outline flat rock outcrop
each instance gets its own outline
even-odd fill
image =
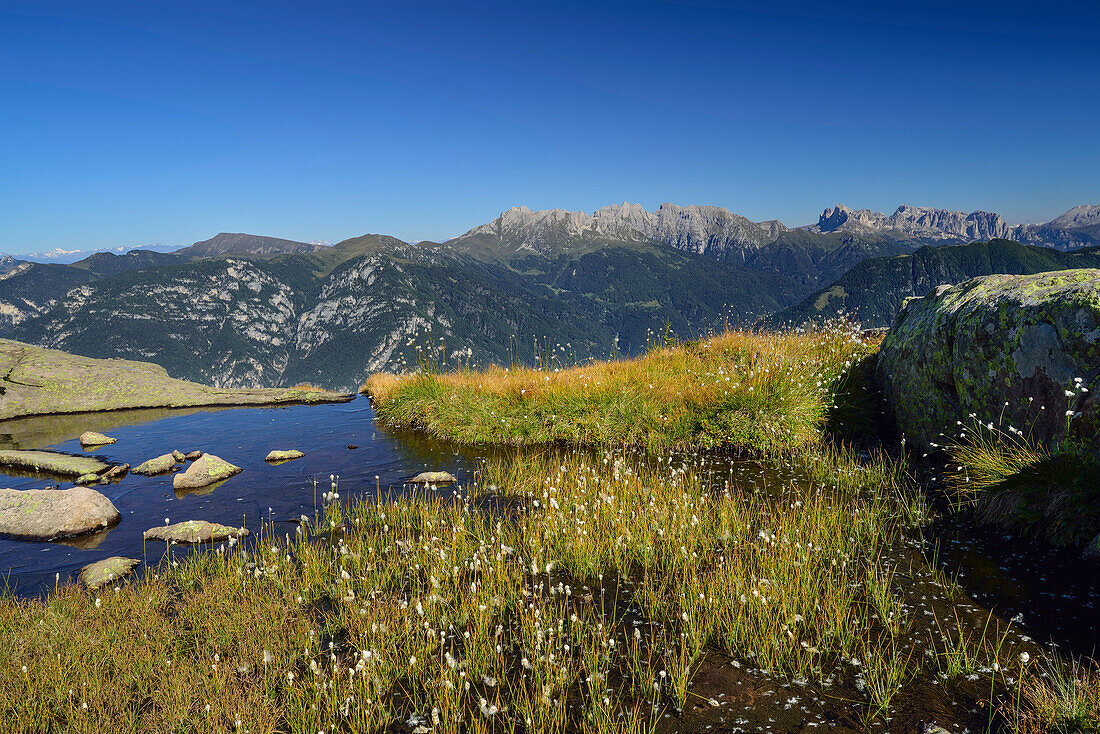
[[[117,359],[97,359],[79,356],[0,338],[0,373],[5,397],[0,403],[0,420],[24,416],[60,414],[137,408],[258,405],[328,402],[350,400],[355,396],[314,389],[284,388],[220,389],[171,378],[163,367],[149,363]]]
[[[110,466],[94,458],[41,450],[0,450],[0,466],[9,467],[26,472],[41,473],[67,477],[77,477],[88,474],[100,474],[108,470]]]
[[[98,491],[83,487],[61,490],[28,490],[0,489],[0,536],[20,539],[46,541],[82,535],[113,525],[119,521],[120,513],[110,500]]]
[[[212,454],[205,453],[187,467],[185,471],[173,477],[173,489],[191,489],[204,487],[229,478],[241,472],[241,468]]]
[[[984,423],[1002,421],[1050,448],[1071,439],[1100,457],[1100,269],[1082,269],[1023,276],[987,275],[953,286],[942,286],[922,298],[907,301],[881,345],[877,369],[878,380],[899,432],[910,442],[924,447],[941,442],[940,433],[957,434],[956,422],[969,423],[971,414]]]
[[[145,531],[144,536],[145,540],[157,540],[175,543],[193,544],[208,542],[218,542],[231,538],[239,538],[249,536],[249,531],[244,528],[238,528],[205,521],[188,520],[184,522],[153,528]]]
[[[125,577],[141,562],[140,560],[118,556],[114,556],[84,566],[79,573],[78,580],[88,588],[94,590]]]

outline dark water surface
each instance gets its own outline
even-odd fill
[[[423,470],[448,470],[461,480],[476,467],[474,453],[412,436],[397,436],[377,430],[368,399],[359,398],[349,403],[309,406],[184,410],[145,410],[25,419],[0,423],[0,448],[45,448],[70,453],[96,456],[108,462],[136,464],[176,449],[186,452],[200,448],[244,468],[243,472],[212,489],[177,494],[172,487],[172,473],[148,478],[130,474],[117,483],[94,487],[111,499],[122,515],[121,523],[103,532],[63,542],[41,543],[0,539],[0,569],[16,594],[34,594],[53,587],[58,572],[64,580],[88,563],[118,554],[157,562],[164,547],[159,543],[145,546],[142,532],[154,526],[194,519],[258,529],[261,520],[290,521],[323,505],[320,495],[330,489],[330,475],[337,476],[341,501],[402,485],[403,480]],[[0,486],[22,489],[72,486],[71,482],[58,479],[19,476],[0,473]],[[119,441],[84,453],[75,437],[85,430],[103,431]],[[306,457],[274,466],[263,461],[270,449],[301,449]]]
[[[172,474],[154,477],[126,476],[119,483],[96,487],[113,501],[123,517],[119,525],[96,535],[62,543],[37,543],[0,539],[0,569],[17,595],[35,595],[53,587],[56,578],[69,579],[85,564],[118,554],[157,562],[164,550],[161,544],[145,546],[141,534],[150,527],[194,518],[257,529],[262,521],[274,520],[293,533],[291,521],[322,506],[321,494],[330,489],[330,475],[337,476],[341,501],[375,495],[378,490],[400,490],[404,480],[423,470],[448,470],[464,484],[488,450],[458,447],[412,434],[379,431],[367,398],[358,398],[348,404],[263,408],[147,410],[23,419],[0,423],[0,448],[47,449],[97,456],[112,463],[137,463],[174,450],[205,450],[243,467],[243,472],[211,490],[178,494],[172,489]],[[959,524],[939,523],[925,532],[925,550],[938,546],[938,562],[978,602],[1006,620],[1017,617],[1016,627],[1040,643],[1055,642],[1067,653],[1090,656],[1100,651],[1100,565],[1082,561],[1074,553]],[[705,461],[713,472],[745,486],[763,488],[798,480],[798,469],[713,456]],[[0,474],[0,486],[25,489],[72,485],[66,481]],[[84,453],[75,437],[85,430],[101,431],[119,439],[116,443]],[[306,452],[304,458],[274,466],[263,461],[269,450],[292,448]]]

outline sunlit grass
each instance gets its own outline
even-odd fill
[[[631,445],[652,449],[725,446],[764,451],[801,446],[816,440],[826,419],[834,390],[846,369],[874,349],[840,326],[813,332],[762,333],[734,331],[697,342],[659,347],[640,357],[551,370],[521,367],[440,373],[425,369],[409,375],[377,374],[369,378],[361,390],[370,395],[380,420],[390,426],[418,429],[441,438],[470,444],[540,445],[551,443],[578,445]]]

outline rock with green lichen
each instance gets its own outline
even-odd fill
[[[184,463],[186,460],[186,454],[178,450],[173,450],[172,455],[177,463]]]
[[[0,536],[30,540],[47,541],[87,534],[115,524],[120,520],[120,513],[110,500],[98,491],[85,487],[77,487],[63,490],[28,490],[0,489]]]
[[[148,460],[131,469],[131,473],[140,475],[149,476],[166,473],[172,471],[176,465],[176,461],[172,453],[168,453]]]
[[[88,588],[94,590],[113,582],[120,580],[127,576],[141,561],[137,559],[114,556],[84,566],[79,573],[78,580]]]
[[[153,528],[145,531],[144,536],[145,540],[158,540],[173,543],[180,543],[191,544],[209,542],[218,542],[231,538],[238,538],[247,536],[250,532],[244,528],[236,528],[206,521],[189,520],[184,522]]]
[[[86,431],[80,435],[79,440],[82,447],[97,447],[116,443],[118,438],[109,437],[101,433],[93,431]]]
[[[57,452],[38,450],[0,450],[0,466],[10,467],[20,471],[66,477],[77,477],[88,474],[100,474],[109,469],[109,465],[91,457],[70,455]]]
[[[298,450],[291,449],[289,450],[271,450],[264,460],[268,462],[279,463],[304,457],[304,453]]]
[[[993,275],[980,277],[955,286],[941,286],[923,298],[908,300],[881,345],[877,369],[879,382],[900,434],[922,448],[959,434],[959,421],[966,427],[975,419],[1027,432],[1035,441],[1052,449],[1069,440],[1100,457],[1100,279],[1100,269],[1079,269],[1023,276]]]
[[[88,473],[81,476],[74,480],[74,483],[78,485],[91,485],[100,483],[101,477],[94,473]]]
[[[207,453],[189,465],[185,471],[173,477],[173,488],[178,490],[204,487],[226,479],[240,473],[242,469],[214,455]]]

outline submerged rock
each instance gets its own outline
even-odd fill
[[[944,441],[939,434],[957,435],[957,421],[968,427],[971,413],[984,423],[992,422],[1028,431],[1035,441],[1052,449],[1068,439],[1080,444],[1095,457],[1100,454],[1100,269],[1080,269],[1024,276],[994,275],[980,277],[955,286],[941,286],[925,297],[907,300],[881,346],[876,373],[899,433],[922,448]]]
[[[117,442],[118,438],[109,437],[101,433],[93,431],[86,431],[80,435],[79,440],[82,447],[94,447],[112,444]]]
[[[130,469],[130,465],[127,463],[125,464],[113,466],[101,476],[102,478],[108,480],[112,480],[120,478],[126,475]]]
[[[177,462],[172,454],[165,454],[146,461],[133,468],[130,473],[141,475],[149,476],[166,473],[173,470]]]
[[[292,449],[290,450],[273,450],[265,457],[265,461],[270,462],[281,462],[301,458],[305,456],[303,452]]]
[[[189,520],[171,525],[149,529],[144,534],[145,540],[159,540],[174,543],[182,543],[191,544],[209,542],[218,542],[231,538],[239,538],[249,536],[249,531],[244,528],[236,528],[206,521]]]
[[[214,455],[206,453],[187,467],[185,471],[173,477],[173,489],[189,489],[203,487],[228,478],[240,473],[242,469]]]
[[[98,491],[84,487],[60,490],[26,490],[0,489],[0,535],[14,538],[45,541],[81,535],[111,526],[119,521],[120,513],[110,500]]]
[[[82,568],[77,579],[89,589],[97,589],[113,581],[120,580],[129,574],[142,561],[135,559],[115,556],[86,565]]]
[[[436,471],[432,472],[422,472],[406,482],[412,484],[433,485],[442,485],[451,484],[456,481],[455,477],[449,473],[444,471]]]
[[[91,457],[77,456],[55,452],[36,450],[0,450],[0,465],[36,473],[43,473],[69,477],[77,477],[88,474],[99,474],[109,469],[109,465]]]

